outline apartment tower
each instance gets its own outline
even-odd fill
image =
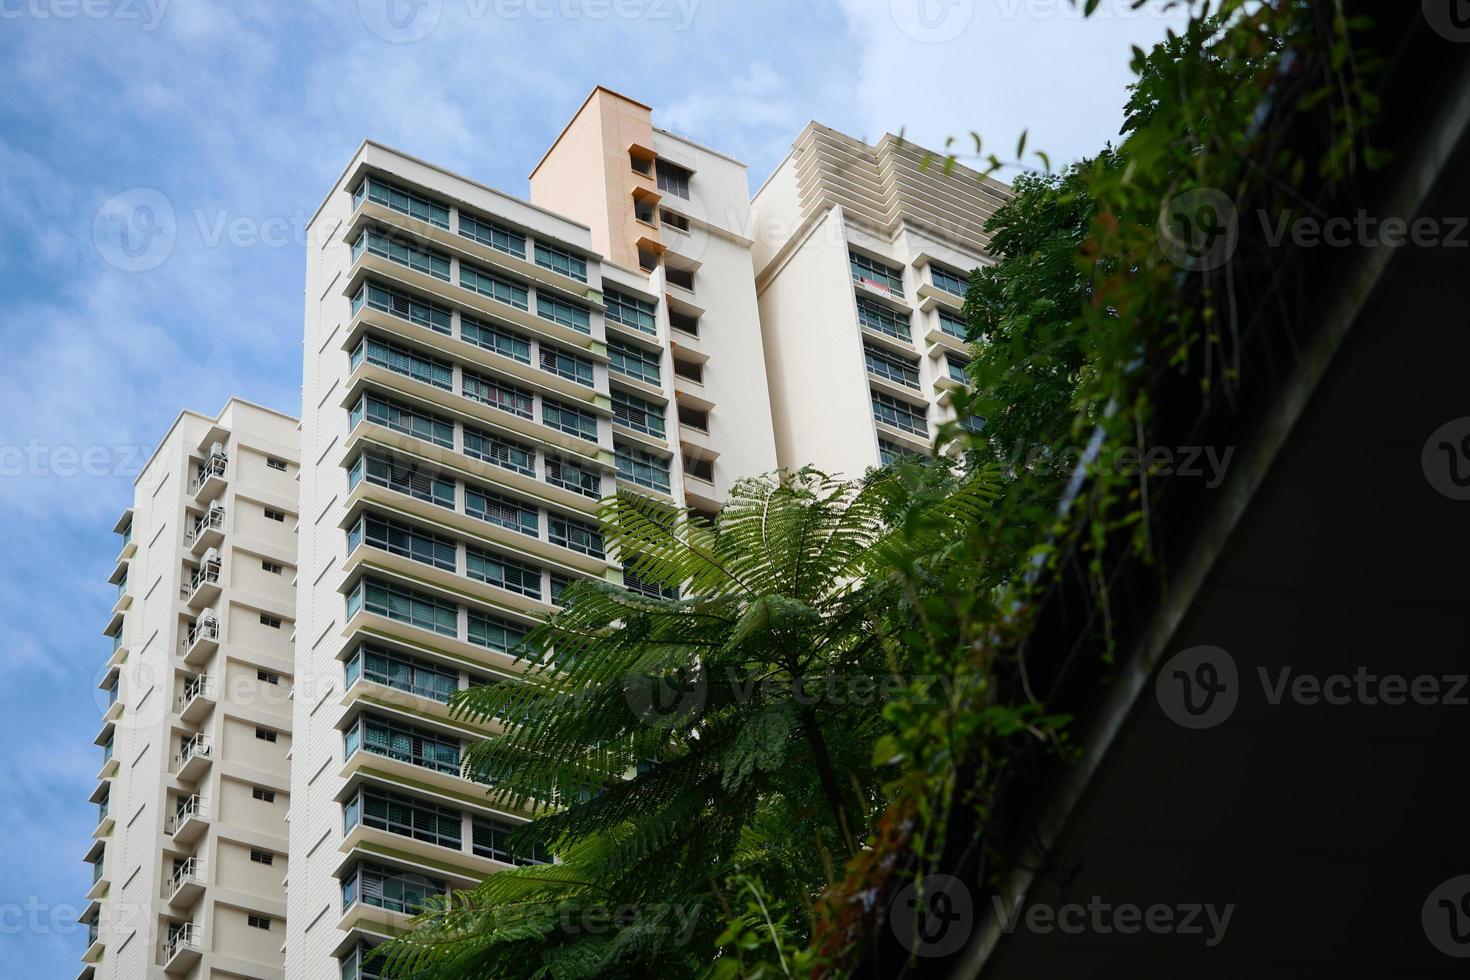
[[[778,459],[784,468],[812,464],[830,473],[853,477],[904,454],[930,452],[941,423],[978,426],[982,419],[956,419],[952,394],[964,387],[968,348],[962,306],[971,271],[987,262],[984,223],[1009,196],[1009,187],[961,165],[951,166],[891,134],[870,145],[813,122],[796,138],[791,151],[753,198],[753,254]]]
[[[102,767],[92,799],[99,817],[86,860],[93,865],[93,882],[81,920],[90,930],[80,978],[190,977],[284,978],[285,890],[296,565],[297,421],[235,398],[214,418],[186,411],[174,422],[135,483],[134,500],[115,525],[120,544],[112,577],[118,595],[104,632],[113,646],[100,681]]]

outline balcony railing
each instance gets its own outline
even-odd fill
[[[220,563],[217,559],[205,563],[195,569],[191,575],[190,586],[190,594],[196,593],[204,584],[218,584],[220,572]]]
[[[213,506],[204,514],[196,518],[186,533],[187,540],[191,542],[195,540],[202,534],[209,531],[222,531],[225,516],[224,507]]]
[[[181,745],[180,751],[177,757],[177,765],[180,770],[193,758],[210,758],[212,753],[212,744],[209,738],[200,733],[184,741]]]
[[[206,483],[212,477],[224,478],[228,461],[227,454],[217,453],[212,455],[198,466],[193,486],[196,491]]]
[[[168,895],[171,898],[178,893],[180,889],[191,882],[202,883],[203,875],[203,863],[196,857],[191,856],[182,862],[174,871],[170,879]]]
[[[212,698],[214,689],[213,678],[207,674],[200,674],[187,682],[182,693],[177,698],[177,706],[179,713],[183,713],[190,705],[198,699],[205,699]]]
[[[203,935],[202,927],[191,922],[170,930],[161,950],[164,965],[168,964],[178,953],[188,950],[193,950],[197,951],[202,949]]]
[[[219,640],[219,625],[217,620],[211,619],[201,619],[190,625],[188,631],[185,646],[186,651],[195,646],[196,642],[203,640]]]

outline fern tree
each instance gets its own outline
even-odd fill
[[[992,473],[972,474],[936,493],[921,465],[909,464],[908,472],[850,485],[808,470],[740,483],[713,527],[638,495],[624,494],[603,503],[607,538],[644,588],[638,592],[596,581],[567,587],[563,609],[527,637],[525,682],[464,691],[453,710],[470,720],[512,719],[506,734],[476,744],[465,765],[505,805],[529,808],[538,816],[521,836],[558,854],[558,863],[503,871],[429,909],[414,932],[389,946],[385,963],[390,975],[421,977],[697,976],[710,968],[732,908],[722,883],[757,875],[771,901],[805,934],[813,900],[861,845],[884,802],[873,748],[886,730],[881,707],[893,684],[908,684],[903,637],[929,563],[939,562],[962,527],[982,518],[995,489]]]

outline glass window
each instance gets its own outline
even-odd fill
[[[619,390],[613,390],[611,394],[613,414],[616,421],[634,430],[661,437],[665,434],[665,407],[658,404]]]
[[[431,896],[447,894],[448,886],[444,881],[421,874],[397,870],[362,862],[342,880],[343,910],[348,908],[360,901],[364,904],[406,914],[416,914],[422,910]]]
[[[689,185],[691,173],[684,168],[665,160],[659,159],[656,163],[656,175],[657,185],[660,190],[687,200],[690,196]]]
[[[529,339],[512,330],[461,314],[461,339],[470,343],[525,364],[531,363],[531,347]]]
[[[879,332],[909,342],[913,341],[908,316],[898,312],[865,297],[857,297],[858,320],[862,325]]]
[[[597,416],[593,414],[547,398],[542,399],[542,423],[554,428],[595,443],[598,438]]]
[[[920,387],[917,359],[910,359],[865,342],[864,349],[867,368],[873,374],[902,385],[916,389]]]
[[[632,572],[629,564],[625,563],[622,570],[625,588],[637,594],[656,599],[678,600],[679,592],[677,588],[661,585],[641,579]]]
[[[452,421],[373,394],[365,394],[358,404],[350,413],[350,424],[354,426],[363,419],[390,429],[417,437],[446,448],[453,448],[454,425]]]
[[[465,454],[503,468],[531,476],[535,476],[535,452],[532,447],[503,437],[466,426],[464,432]]]
[[[542,369],[559,376],[590,387],[594,385],[593,376],[593,362],[543,343],[540,348],[540,360]]]
[[[454,604],[420,592],[367,577],[348,595],[348,618],[354,615],[357,608],[444,635],[453,636],[458,635],[457,618],[458,607]]]
[[[590,333],[590,310],[578,304],[538,292],[537,299],[537,312],[539,316],[583,333]]]
[[[903,289],[901,269],[894,268],[880,261],[859,253],[849,251],[851,275],[855,281],[866,282],[886,291],[895,292],[902,295]]]
[[[354,371],[365,360],[370,364],[445,390],[452,390],[453,368],[451,364],[403,345],[382,340],[369,334],[361,341],[351,356],[351,367]]]
[[[470,546],[467,550],[467,574],[469,578],[539,600],[542,594],[540,568],[493,552]]]
[[[605,319],[612,321],[649,334],[656,334],[656,325],[654,304],[610,288],[605,290],[604,299],[606,307]]]
[[[874,418],[908,432],[927,437],[926,410],[881,392],[872,391],[871,396]]]
[[[880,464],[885,466],[889,465],[902,458],[916,457],[920,455],[916,451],[885,439],[880,438],[878,442],[880,455]]]
[[[353,197],[354,211],[365,199],[445,229],[449,229],[449,209],[444,205],[373,176],[368,176],[359,186]]]
[[[539,536],[539,512],[537,508],[510,497],[492,491],[466,486],[466,496],[465,512],[470,516],[535,537]]]
[[[451,334],[452,311],[447,307],[425,300],[419,299],[399,290],[386,287],[369,280],[359,290],[353,301],[352,310],[355,315],[364,303],[378,310],[446,335]]]
[[[529,292],[527,287],[517,282],[474,267],[461,262],[460,269],[460,284],[466,288],[497,301],[522,310],[529,310]]]
[[[596,471],[587,469],[578,464],[555,457],[548,456],[546,460],[546,482],[596,500],[602,496],[601,477]]]
[[[349,488],[355,487],[360,479],[366,478],[368,482],[441,506],[452,509],[455,505],[455,483],[423,472],[417,463],[395,461],[379,455],[365,452],[349,472]]]
[[[526,253],[525,246],[526,240],[523,235],[495,222],[477,218],[461,211],[459,219],[459,235],[519,258],[525,258]]]
[[[419,246],[409,241],[372,229],[364,232],[352,246],[352,257],[355,262],[364,250],[380,257],[447,282],[450,281],[450,260],[448,256]]]
[[[495,615],[471,609],[469,613],[468,640],[473,643],[501,653],[517,656],[521,656],[521,650],[527,631],[524,627]]]
[[[536,264],[582,282],[587,282],[587,264],[583,257],[538,240],[535,242],[534,255]]]
[[[966,294],[968,286],[968,276],[953,271],[937,264],[930,263],[931,281],[938,288],[953,295],[962,296]]]
[[[617,444],[614,449],[619,477],[639,485],[667,493],[670,492],[669,466],[668,461],[657,455],[632,446]]]
[[[476,855],[509,864],[528,865],[549,863],[549,857],[536,845],[519,853],[510,847],[509,838],[518,827],[505,821],[477,816],[473,818],[472,847]]]
[[[577,552],[599,558],[605,557],[604,540],[599,526],[553,513],[548,515],[549,540],[553,543]]]
[[[944,333],[962,340],[967,339],[968,325],[963,318],[942,308],[937,309],[938,318],[941,329]]]
[[[461,829],[462,811],[407,795],[371,786],[362,786],[355,795],[343,804],[344,832],[349,832],[358,824],[429,843],[459,850],[462,842]]]
[[[534,396],[532,392],[515,385],[473,373],[465,369],[462,374],[462,393],[467,397],[505,412],[527,419],[533,418]]]
[[[346,663],[346,683],[349,688],[360,678],[385,686],[408,692],[446,704],[458,688],[458,672],[408,655],[370,644],[361,644]]]
[[[460,771],[461,746],[456,738],[411,725],[370,715],[362,715],[345,733],[345,755],[350,756],[360,749],[378,755],[441,772],[458,775]]]
[[[609,337],[607,343],[610,362],[609,370],[656,386],[660,384],[660,352],[650,350]]]
[[[453,539],[434,534],[401,521],[367,512],[348,532],[348,552],[363,543],[380,550],[449,571],[455,571],[457,567],[457,545]]]

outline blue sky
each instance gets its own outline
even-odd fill
[[[0,827],[0,971],[11,976],[74,977],[86,932],[72,924],[90,880],[82,860],[96,819],[89,796],[101,756],[91,740],[101,722],[94,687],[109,647],[100,632],[115,592],[106,582],[118,544],[109,532],[151,447],[183,407],[214,414],[232,393],[294,414],[298,411],[305,222],[363,137],[371,137],[521,196],[531,167],[595,83],[655,105],[655,124],[690,134],[748,162],[757,187],[811,118],[871,140],[890,130],[938,147],[947,135],[979,131],[989,145],[1013,147],[1021,128],[1057,162],[1094,152],[1118,130],[1131,44],[1157,41],[1170,20],[1105,1],[1095,22],[1083,23],[1066,0],[438,0],[304,0],[224,4],[204,0],[0,0],[0,435],[0,623],[0,663],[11,682],[0,687]],[[152,201],[160,235],[150,251],[130,259],[110,219]]]

